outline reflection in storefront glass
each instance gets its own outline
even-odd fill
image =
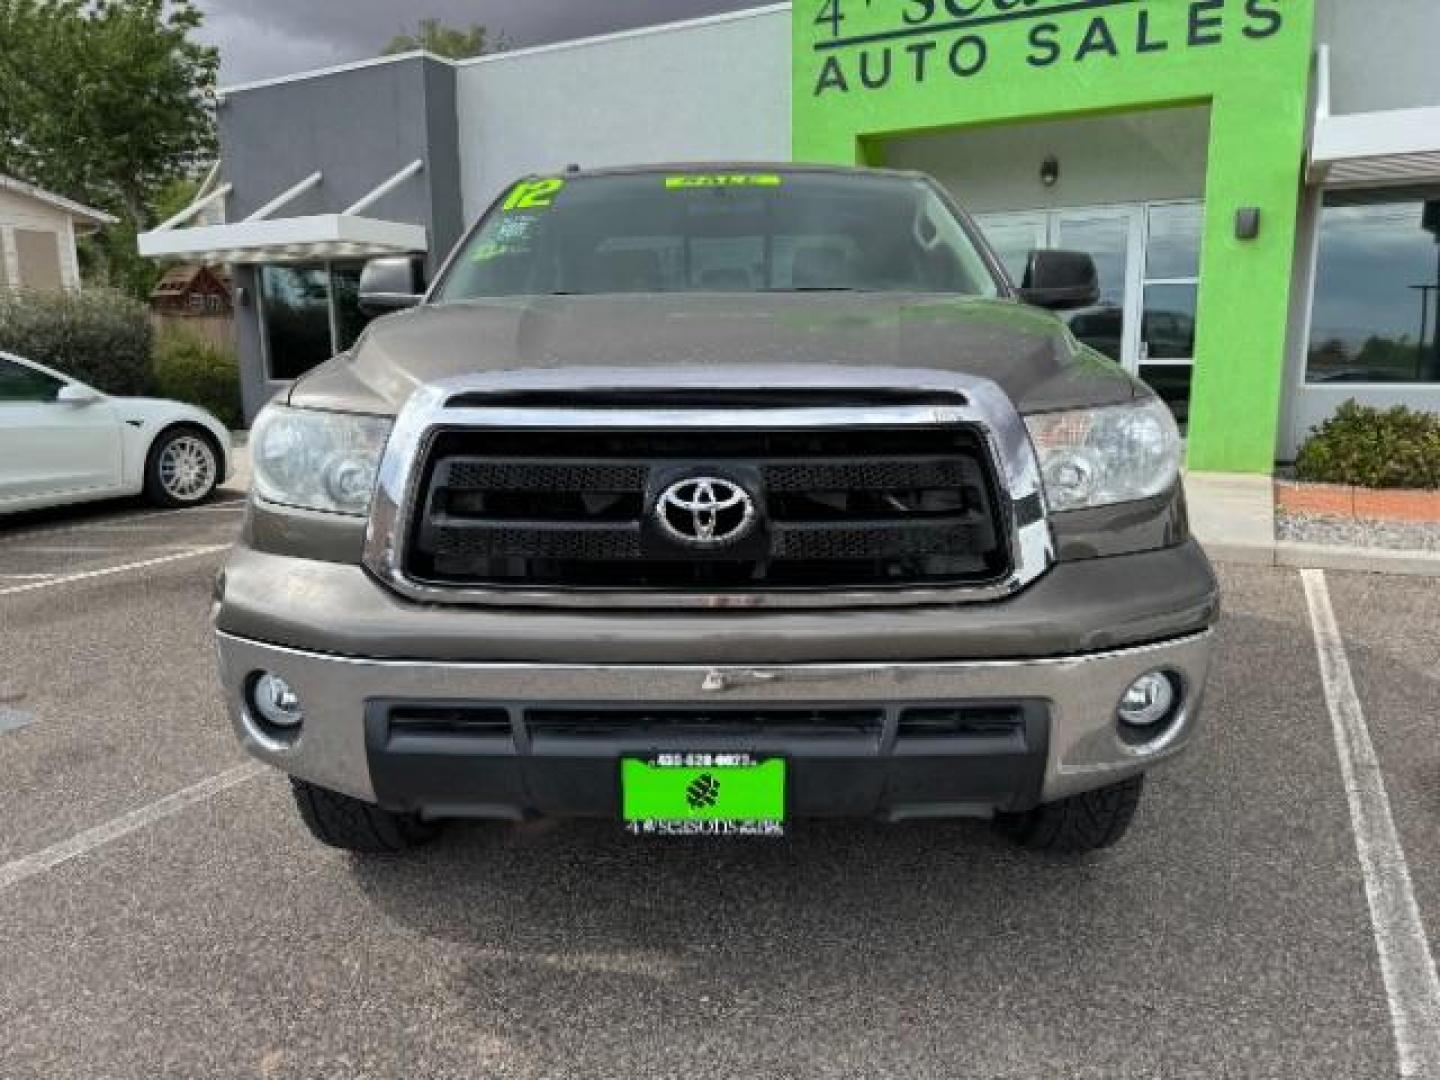
[[[1156,205],[1149,209],[1146,278],[1152,280],[1198,278],[1200,271],[1200,257],[1204,210],[1203,205],[1198,203]]]
[[[270,378],[277,380],[292,380],[332,356],[329,318],[327,273],[324,264],[297,264],[293,265],[267,265],[260,268],[259,274],[263,305],[263,319]]]
[[[1188,359],[1194,357],[1198,284],[1180,285],[1150,285],[1145,288],[1142,333],[1146,359]]]
[[[359,304],[359,282],[364,265],[363,261],[333,263],[331,277],[336,316],[336,322],[339,339],[336,343],[338,350],[342,351],[350,348],[371,320],[370,316],[361,311]]]
[[[1141,379],[1154,390],[1171,409],[1182,429],[1186,430],[1194,369],[1192,365],[1141,365],[1139,372]]]
[[[1322,215],[1307,378],[1310,383],[1380,382],[1385,383],[1440,383],[1440,224],[1440,189],[1328,193]]]
[[[263,307],[263,321],[270,379],[293,380],[353,344],[370,320],[360,309],[358,299],[363,260],[325,264],[266,265],[259,270]],[[330,304],[333,296],[338,341],[332,340]]]

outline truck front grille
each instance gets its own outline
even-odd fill
[[[406,576],[430,585],[623,590],[744,590],[987,584],[1003,578],[1010,568],[997,487],[982,439],[972,426],[773,430],[444,429],[433,437],[419,480],[406,551]],[[689,549],[667,541],[654,516],[658,495],[671,481],[710,474],[734,479],[749,493],[758,511],[754,534],[731,548]]]

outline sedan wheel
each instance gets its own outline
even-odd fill
[[[219,480],[218,456],[212,443],[202,435],[191,431],[178,431],[163,438],[153,449],[146,479],[146,494],[152,501],[165,506],[193,505],[202,502],[210,496]]]

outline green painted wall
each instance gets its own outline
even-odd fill
[[[1191,409],[1190,466],[1197,470],[1269,472],[1273,466],[1282,390],[1295,232],[1302,178],[1314,17],[1313,0],[794,0],[794,152],[797,161],[882,163],[886,138],[1037,119],[1209,103],[1211,123],[1194,392]],[[1243,206],[1262,209],[1262,233],[1254,242],[1234,239],[1234,213]]]

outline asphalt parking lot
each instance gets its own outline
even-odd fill
[[[1222,567],[1227,603],[1204,741],[1194,754],[1153,778],[1135,832],[1115,852],[1074,862],[1023,855],[974,824],[808,826],[782,842],[637,841],[602,823],[459,827],[415,857],[361,862],[317,846],[302,832],[281,777],[248,764],[233,743],[213,681],[207,617],[211,581],[240,517],[234,502],[163,516],[126,503],[0,524],[0,1078],[18,1077],[1036,1077],[1429,1077],[1440,1062],[1440,997],[1425,928],[1440,925],[1440,582]]]

